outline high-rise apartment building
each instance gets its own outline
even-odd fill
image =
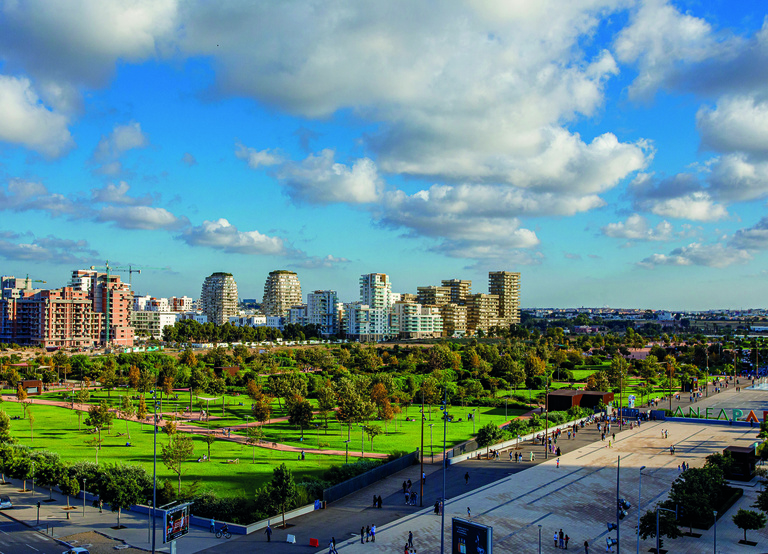
[[[287,316],[289,311],[292,306],[302,304],[302,295],[300,283],[296,273],[291,271],[283,270],[277,270],[269,273],[268,277],[265,283],[261,310],[265,315],[272,316]]]
[[[451,280],[442,280],[442,286],[450,288],[450,302],[461,305],[466,303],[471,293],[471,280],[449,279]]]
[[[202,286],[201,297],[201,307],[202,311],[207,317],[208,321],[217,325],[221,325],[228,321],[228,317],[237,315],[238,311],[238,292],[237,285],[232,274],[221,272],[216,272],[206,278]]]
[[[392,334],[390,328],[390,315],[395,296],[392,291],[388,275],[380,273],[363,274],[359,279],[360,289],[360,301],[345,306],[346,330],[348,336],[364,341],[379,341],[388,339]]]
[[[498,316],[499,306],[499,301],[498,296],[485,294],[475,294],[470,296],[467,302],[468,313],[467,314],[467,330],[476,332],[481,330],[486,334],[491,328],[499,326],[499,320]]]
[[[118,275],[109,274],[91,269],[73,271],[71,279],[71,286],[74,290],[86,292],[88,297],[93,303],[93,310],[96,316],[94,332],[98,339],[98,344],[132,346],[134,341],[133,329],[131,323],[131,310],[133,302],[133,293],[128,283],[124,283]]]
[[[507,326],[520,323],[520,272],[497,271],[489,272],[489,294],[497,296],[499,300],[499,310],[498,317],[500,326]]]
[[[451,302],[447,304],[442,305],[440,309],[443,321],[443,327],[444,335],[450,337],[458,336],[459,337],[466,335],[467,331],[468,315],[468,306],[456,304]]]
[[[400,338],[407,339],[437,338],[443,335],[443,322],[439,307],[434,305],[424,305],[414,302],[405,302],[401,301],[394,304],[390,315],[390,331],[392,335]]]
[[[392,290],[388,275],[380,273],[372,273],[370,274],[362,275],[359,280],[360,288],[360,302],[367,305],[373,309],[380,309],[389,310],[393,303]]]
[[[417,287],[417,303],[424,305],[430,305],[441,306],[451,302],[451,288],[447,286],[424,286],[422,287]]]
[[[308,294],[307,301],[308,323],[319,327],[323,336],[337,335],[339,333],[340,313],[341,309],[336,291],[330,290],[318,290]]]

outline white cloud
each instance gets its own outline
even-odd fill
[[[28,79],[0,75],[0,141],[17,144],[51,157],[61,156],[75,145],[67,126],[69,120],[63,115],[52,111],[41,102]]]
[[[230,253],[234,253],[254,255],[276,255],[280,256],[290,254],[294,252],[283,238],[267,236],[257,231],[240,231],[223,218],[215,221],[204,221],[201,225],[185,229],[178,238],[191,246],[203,246]]]
[[[768,197],[768,161],[752,160],[744,153],[735,153],[721,156],[711,167],[711,173],[707,179],[711,190],[717,197],[729,202],[748,201]]]
[[[316,269],[325,268],[323,269],[333,268],[351,262],[346,258],[334,256],[330,254],[324,257],[316,256],[308,257],[304,260],[295,264],[291,264],[292,267],[300,267],[306,269]]]
[[[238,142],[236,145],[236,149],[235,153],[236,157],[247,162],[252,169],[256,169],[260,167],[271,166],[279,164],[284,161],[282,156],[276,150],[268,149],[259,151],[253,148],[248,147]]]
[[[685,196],[658,201],[649,205],[649,210],[653,213],[660,216],[674,218],[687,219],[697,221],[716,221],[727,217],[728,213],[725,207],[713,201],[709,194],[705,192],[696,192]]]
[[[768,217],[763,217],[759,222],[752,227],[738,230],[734,235],[729,242],[729,246],[736,249],[757,250],[768,250]]]
[[[356,159],[351,167],[334,161],[335,151],[326,149],[315,155],[311,155],[300,162],[288,162],[281,166],[276,174],[287,193],[294,201],[321,204],[342,202],[351,204],[375,202],[379,199],[383,183],[379,177],[375,163],[368,158]]]
[[[91,189],[91,198],[93,202],[122,205],[135,206],[148,206],[154,203],[157,199],[159,195],[146,194],[141,197],[136,197],[128,196],[130,187],[125,181],[121,181],[116,185],[111,183],[102,188],[96,189]]]
[[[616,238],[645,241],[664,241],[672,238],[673,226],[666,221],[662,221],[655,227],[650,227],[646,218],[638,214],[633,214],[623,222],[611,223],[606,226],[601,228],[601,232],[606,236]]]
[[[102,136],[91,157],[91,162],[97,165],[96,173],[107,175],[116,175],[122,172],[120,158],[125,152],[146,147],[149,143],[148,137],[141,129],[140,122],[131,122],[124,125],[115,125],[109,136]]]
[[[178,218],[167,210],[163,208],[144,206],[107,206],[98,210],[94,216],[97,221],[114,223],[116,227],[127,229],[153,230],[160,229],[177,229],[188,223],[185,218]]]
[[[0,210],[7,209],[19,212],[37,210],[47,212],[53,217],[68,215],[73,217],[86,208],[69,198],[57,193],[50,193],[46,187],[40,183],[19,179],[11,179],[8,184],[6,193],[0,189]]]
[[[713,108],[708,106],[701,107],[696,114],[697,127],[701,135],[703,147],[720,152],[743,152],[756,154],[764,156],[768,153],[768,103],[756,101],[754,97],[748,96],[727,96],[718,100],[717,106]]]
[[[93,261],[98,257],[98,253],[90,248],[86,240],[74,240],[58,238],[50,235],[42,238],[34,238],[29,242],[21,242],[22,235],[11,232],[0,232],[0,257],[13,261],[36,262],[45,262],[65,265],[80,264]]]
[[[692,243],[687,246],[674,249],[668,255],[662,254],[654,254],[638,264],[649,268],[661,265],[684,266],[689,266],[693,265],[700,266],[720,268],[735,264],[742,264],[750,261],[752,257],[746,250],[726,247],[720,244],[712,244]]]

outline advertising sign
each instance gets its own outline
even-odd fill
[[[176,507],[166,512],[164,530],[164,543],[176,540],[189,533],[189,526],[190,504]]]
[[[635,408],[636,395],[629,395],[628,398],[628,407],[631,408]]]
[[[454,517],[452,520],[452,554],[492,554],[492,527],[479,524],[459,518]]]

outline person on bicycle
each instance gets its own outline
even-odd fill
[[[229,531],[228,532],[228,527],[226,523],[224,523],[221,529],[221,531],[222,535],[226,535]]]

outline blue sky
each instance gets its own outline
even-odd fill
[[[137,294],[199,296],[202,279],[215,270],[234,273],[241,297],[260,298],[268,271],[285,268],[297,271],[304,291],[335,288],[346,302],[357,299],[360,273],[388,272],[398,293],[451,278],[472,279],[475,292],[486,292],[488,270],[521,271],[523,306],[601,306],[684,309],[764,307],[768,262],[768,28],[764,2],[571,1],[457,2],[355,2],[108,2],[0,1],[0,273],[47,280],[49,286],[63,286],[71,270],[105,263],[150,267],[132,278]]]

